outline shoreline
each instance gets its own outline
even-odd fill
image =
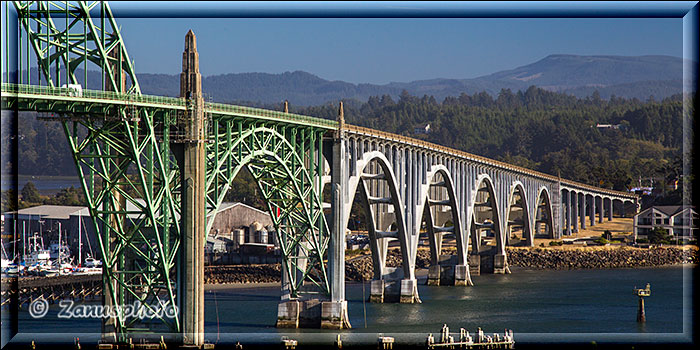
[[[230,283],[218,283],[214,284],[208,283],[205,284],[205,292],[213,292],[221,290],[236,290],[247,289],[280,287],[280,282],[247,282],[243,283],[239,282],[232,282]],[[612,268],[588,269],[570,269],[566,270],[562,269],[557,270],[551,269],[543,269],[514,266],[510,267],[515,271],[543,272],[548,271],[569,271],[592,270],[614,270],[635,269],[678,268],[692,268],[696,267],[697,263],[678,263],[676,264],[672,264],[653,266],[622,267]],[[429,269],[421,268],[416,269],[416,275],[419,285],[423,285],[426,277]],[[363,284],[363,281],[359,281],[346,279],[345,283],[348,285],[359,285]],[[369,287],[369,281],[364,281],[365,284]]]
[[[506,251],[509,266],[514,269],[539,271],[552,270],[621,269],[684,266],[694,266],[698,261],[698,247],[659,247],[650,249],[627,247],[593,247],[569,249],[545,248],[516,248],[508,247]],[[231,265],[209,266],[205,267],[205,284],[210,291],[219,288],[243,288],[255,286],[279,286],[282,267],[278,264],[262,264],[260,265]],[[346,283],[369,281],[373,276],[371,256],[367,255],[350,259],[345,263]],[[416,266],[416,277],[425,278],[429,264],[429,250],[418,250]],[[387,258],[387,266],[400,266],[400,254],[398,250],[391,250]],[[443,253],[450,253],[444,249]]]

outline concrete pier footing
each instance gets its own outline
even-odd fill
[[[321,303],[321,328],[330,329],[346,329],[350,328],[349,320],[347,310],[347,303],[346,299],[341,301],[325,301]]]
[[[276,325],[277,328],[331,328],[336,329],[345,328],[349,328],[349,323],[347,315],[347,305],[346,301],[333,302],[325,300],[313,299],[307,300],[289,300],[283,301],[278,304],[278,315]]]
[[[290,300],[278,303],[278,314],[276,326],[278,328],[299,328],[299,301],[295,300]]]
[[[400,299],[400,303],[421,303],[420,299],[418,298],[417,281],[416,279],[401,279]]]
[[[470,267],[466,265],[455,265],[454,268],[455,277],[454,282],[454,286],[472,286],[474,285],[471,279],[470,272]]]
[[[385,280],[372,280],[370,283],[370,302],[377,303],[384,303]]]
[[[438,286],[440,285],[442,266],[438,265],[431,265],[428,270],[427,285]]]
[[[481,262],[481,256],[477,254],[470,254],[468,258],[469,271],[470,275],[480,276]]]
[[[506,255],[504,254],[495,254],[493,257],[493,273],[496,274],[504,274],[508,273],[509,269],[507,267],[506,259]]]
[[[435,286],[444,285],[467,286],[473,286],[473,283],[471,279],[470,268],[468,265],[450,265],[446,266],[442,265],[432,265],[429,267],[426,285]]]

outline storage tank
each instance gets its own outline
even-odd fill
[[[257,221],[252,222],[249,227],[249,233],[248,231],[249,237],[247,243],[260,243],[260,239],[261,239],[259,231],[260,231],[265,228],[262,224]]]
[[[268,242],[268,231],[264,228],[258,232],[260,232],[260,241],[259,243],[267,244]]]
[[[234,244],[236,248],[245,243],[245,231],[242,229],[234,229],[233,232],[233,237]]]

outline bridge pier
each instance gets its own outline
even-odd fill
[[[206,199],[205,161],[206,123],[204,116],[204,101],[202,96],[201,79],[195,34],[191,30],[186,34],[180,86],[180,95],[193,105],[187,112],[185,126],[186,142],[176,145],[173,149],[181,169],[182,199],[183,255],[180,259],[182,265],[178,268],[183,277],[181,285],[183,298],[181,302],[183,344],[198,346],[204,345],[204,262]]]
[[[385,281],[380,279],[381,280],[372,280],[370,283],[370,296],[369,301],[373,303],[384,303]]]
[[[350,328],[347,306],[347,300],[343,300],[341,301],[326,301],[321,303],[321,328],[332,329],[337,329]]]
[[[481,266],[481,255],[477,253],[475,254],[471,253],[473,254],[469,254],[468,261],[470,262],[468,263],[469,271],[470,275],[480,276]]]
[[[426,285],[431,285],[436,286],[440,285],[442,266],[438,264],[439,265],[433,265],[429,266],[427,281]]]
[[[500,253],[496,253],[498,254],[493,255],[493,273],[496,274],[504,274],[508,273],[509,269],[508,270],[507,263],[506,254]]]
[[[470,277],[470,266],[467,264],[461,264],[457,261],[459,256],[451,255],[441,255],[439,264],[434,264],[429,267],[426,285],[438,286],[443,285],[468,286],[472,286],[473,284]]]
[[[470,270],[469,266],[465,265],[454,265],[454,272],[455,276],[454,285],[457,286],[473,286],[473,283],[470,277]]]
[[[348,328],[347,301],[325,301],[315,298],[303,300],[297,299],[283,301],[278,304],[278,315],[276,325],[277,328],[314,328],[337,329]]]
[[[321,328],[339,329],[346,328],[351,328],[347,311],[347,302],[345,298],[345,231],[347,224],[346,211],[344,207],[348,193],[346,179],[349,171],[348,166],[348,156],[346,150],[346,138],[344,134],[344,114],[342,101],[339,107],[338,119],[339,125],[333,141],[333,148],[331,173],[332,207],[332,223],[329,253],[330,294],[331,300],[322,302],[321,307]]]
[[[581,230],[585,230],[586,228],[586,204],[587,204],[586,200],[586,196],[587,195],[583,194],[581,196],[579,210],[580,216],[579,214],[580,220]]]
[[[417,281],[416,279],[402,279],[400,282],[400,303],[419,303],[421,302],[418,296]]]
[[[579,232],[578,225],[578,193],[574,192],[572,196],[571,197],[572,202],[570,207],[571,211],[571,221],[573,225],[572,233],[577,233]]]

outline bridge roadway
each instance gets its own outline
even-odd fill
[[[168,341],[200,347],[204,341],[203,249],[207,232],[238,172],[246,168],[254,179],[271,215],[282,256],[282,281],[277,326],[284,327],[349,328],[344,283],[345,233],[356,195],[367,213],[374,272],[370,300],[379,301],[420,302],[415,275],[415,259],[423,221],[432,252],[428,283],[472,285],[470,275],[484,272],[509,273],[504,247],[508,244],[532,245],[535,236],[557,238],[585,227],[587,215],[591,226],[616,210],[623,215],[626,207],[639,208],[636,195],[598,188],[411,138],[345,124],[341,102],[337,120],[333,121],[276,111],[206,102],[202,90],[196,39],[192,31],[186,33],[179,98],[141,95],[134,67],[107,2],[16,2],[18,40],[4,40],[6,51],[20,54],[12,85],[9,72],[3,72],[2,112],[32,111],[46,114],[42,118],[62,123],[87,202],[103,260],[104,306],[140,303],[143,308],[155,307],[165,300],[181,310],[172,318],[148,322],[123,314],[103,319],[103,341],[124,342],[130,339],[157,339],[163,333]],[[102,77],[102,91],[56,87],[80,82],[76,69],[82,65],[83,72],[98,68]],[[385,266],[389,242],[399,242],[403,262],[400,269]],[[453,236],[457,243],[457,256],[440,256],[442,241]],[[31,82],[30,47],[40,70],[39,87],[21,83]],[[42,33],[57,33],[50,42],[42,38]]]

